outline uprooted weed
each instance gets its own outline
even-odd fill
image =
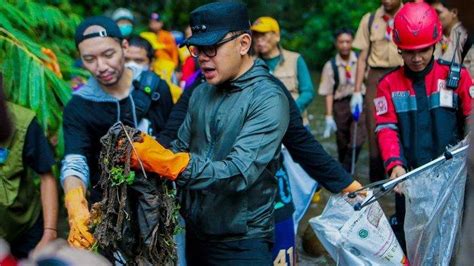
[[[173,237],[178,230],[178,208],[175,197],[176,193],[171,184],[155,175],[138,170],[135,172],[130,169],[130,160],[133,149],[131,141],[138,141],[142,138],[138,130],[116,123],[101,140],[102,148],[100,155],[101,178],[98,184],[103,191],[103,200],[93,205],[92,210],[93,231],[99,250],[107,256],[117,258],[117,251],[119,252],[124,263],[134,265],[176,265],[176,249]]]

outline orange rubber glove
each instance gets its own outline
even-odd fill
[[[90,218],[90,214],[88,208],[87,201],[84,196],[83,187],[79,187],[71,190],[66,193],[65,198],[65,204],[68,211],[68,218],[70,229],[68,241],[71,246],[79,248],[88,249],[96,242],[93,236],[89,231],[88,227]]]
[[[186,168],[189,163],[190,157],[189,153],[173,153],[172,151],[165,148],[158,142],[149,135],[142,133],[142,141],[133,143],[136,152],[132,150],[131,163],[131,167],[135,169],[140,169],[140,164],[137,157],[139,157],[144,167],[145,171],[155,173],[167,179],[174,181],[182,171]]]

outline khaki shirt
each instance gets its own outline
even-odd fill
[[[471,78],[474,82],[474,46],[473,44],[464,59],[463,65],[466,67],[470,74]]]
[[[357,64],[357,58],[356,54],[353,50],[348,61],[344,61],[338,53],[336,56],[336,65],[338,69],[339,75],[339,84],[334,95],[335,100],[341,99],[350,95],[353,93],[355,85],[355,80]],[[322,71],[320,85],[318,91],[319,95],[329,95],[333,93],[335,82],[333,69],[331,65],[331,59],[325,63]],[[345,66],[348,65],[351,67],[351,78],[349,81],[346,77],[345,72]],[[362,89],[362,93],[365,94],[365,87],[363,84]]]
[[[441,59],[445,61],[451,62],[453,59],[453,55],[455,55],[455,62],[460,62],[460,59],[463,52],[464,45],[467,40],[468,36],[468,32],[459,21],[458,23],[454,25],[450,33],[449,38],[443,35],[443,39],[438,43],[436,45],[434,55],[435,59]],[[472,78],[474,74],[474,49],[472,46],[467,53],[464,59],[463,65],[467,68]],[[443,43],[448,47],[443,52]],[[459,38],[459,44],[457,44],[458,36]],[[459,48],[456,51],[456,46]]]
[[[352,47],[362,50],[369,49],[370,42],[372,44],[370,53],[368,56],[368,65],[371,67],[377,67],[390,68],[403,65],[403,60],[401,56],[398,52],[398,48],[392,40],[387,40],[385,36],[387,24],[382,17],[385,13],[383,7],[381,7],[376,10],[372,24],[370,37],[368,26],[369,20],[371,13],[367,13],[362,19],[359,25]]]

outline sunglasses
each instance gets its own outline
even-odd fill
[[[219,47],[226,43],[236,39],[237,38],[244,34],[244,33],[236,35],[224,39],[214,45],[204,46],[187,45],[187,47],[192,57],[197,58],[202,53],[208,57],[214,57],[217,55],[217,51]]]

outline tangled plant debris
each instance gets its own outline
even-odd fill
[[[97,241],[98,250],[108,256],[117,258],[116,252],[120,253],[121,260],[128,265],[175,265],[177,257],[173,235],[178,232],[178,206],[176,202],[176,192],[171,183],[151,173],[146,173],[140,170],[135,172],[130,169],[130,160],[133,149],[132,142],[141,141],[140,132],[136,129],[125,126],[121,123],[116,123],[101,140],[102,148],[100,155],[101,178],[98,184],[103,191],[103,200],[93,205],[92,210],[92,230]]]

